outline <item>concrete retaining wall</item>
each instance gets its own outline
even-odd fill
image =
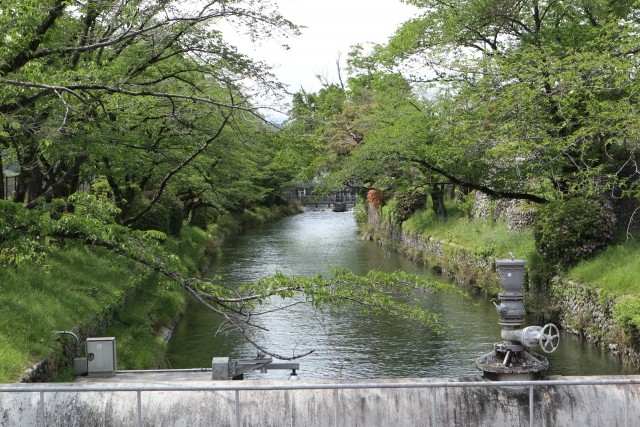
[[[640,409],[640,377],[632,377],[638,384],[622,385],[546,385],[533,387],[533,406],[530,407],[530,387],[469,387],[339,389],[322,389],[326,381],[300,381],[295,385],[312,385],[320,388],[295,390],[187,391],[141,391],[141,418],[143,426],[362,426],[366,427],[413,426],[529,426],[532,419],[534,426],[636,426]],[[45,392],[46,426],[132,426],[138,423],[136,391],[71,393],[73,392]],[[10,393],[2,391],[0,398],[0,426],[41,426],[39,416],[39,393]],[[471,379],[417,379],[358,381],[330,381],[346,385],[410,383],[417,386],[432,383],[486,383],[479,378]],[[242,385],[276,386],[291,385],[291,381],[247,381]],[[171,382],[174,386],[203,385],[199,382]],[[203,384],[222,386],[237,382],[207,382]],[[74,384],[79,389],[90,387],[90,383]],[[136,385],[132,383],[119,383],[120,387]],[[58,386],[51,384],[36,387]]]

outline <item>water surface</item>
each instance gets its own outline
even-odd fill
[[[456,296],[430,293],[421,298],[423,305],[440,314],[449,328],[444,334],[436,334],[411,322],[405,322],[383,315],[366,315],[355,309],[344,309],[336,313],[318,312],[303,304],[253,319],[269,331],[252,332],[252,339],[274,352],[287,356],[299,355],[312,349],[314,353],[299,360],[301,367],[300,374],[305,378],[372,378],[480,376],[474,363],[477,358],[493,349],[493,342],[500,341],[500,328],[496,311],[491,301],[476,295],[468,301]],[[209,274],[219,276],[230,285],[251,282],[279,271],[294,275],[315,275],[336,268],[347,268],[361,275],[371,270],[390,272],[399,270],[439,280],[444,279],[407,258],[373,242],[360,240],[352,212],[312,211],[253,229],[228,240],[210,267]],[[210,367],[212,357],[250,358],[256,355],[256,349],[237,334],[217,334],[222,320],[194,301],[176,329],[169,344],[169,362],[172,368]],[[548,374],[577,375],[636,373],[625,370],[618,358],[563,332],[559,349],[548,356],[551,366]],[[284,378],[288,372],[273,370],[265,374],[251,373],[246,378]],[[273,298],[264,308],[269,309],[292,301]]]

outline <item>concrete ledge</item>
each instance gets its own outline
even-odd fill
[[[634,426],[640,411],[640,376],[624,377],[555,377],[553,381],[508,383],[503,385],[478,378],[448,379],[322,380],[280,381],[203,381],[211,372],[181,373],[172,379],[171,374],[153,375],[126,374],[107,379],[93,379],[67,384],[20,384],[0,387],[0,426],[35,425],[60,426],[77,425],[108,426],[134,425],[155,426],[357,426],[551,426]],[[45,411],[45,424],[41,424],[40,409]],[[110,391],[96,391],[106,387]]]

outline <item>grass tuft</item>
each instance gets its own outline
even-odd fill
[[[638,283],[638,272],[640,272],[640,241],[634,240],[627,243],[615,245],[609,247],[592,259],[582,261],[568,271],[568,277],[573,280],[617,293],[621,294],[636,293],[640,290],[640,286]]]
[[[454,209],[450,210],[449,217],[446,221],[441,219],[429,208],[415,214],[403,223],[403,230],[426,237],[431,237],[465,247],[474,250],[477,255],[487,257],[506,258],[513,252],[518,258],[525,259],[535,252],[535,248],[532,230],[514,231],[509,231],[505,222],[498,221],[469,219],[463,211]]]

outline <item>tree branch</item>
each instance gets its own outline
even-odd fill
[[[411,161],[412,161],[425,167],[433,172],[437,173],[449,179],[452,183],[474,189],[491,196],[509,199],[528,200],[537,203],[543,204],[548,202],[548,200],[542,197],[527,193],[522,193],[516,192],[495,190],[486,186],[462,180],[440,168],[424,160],[412,159],[405,159]]]
[[[200,154],[215,140],[219,137],[229,120],[230,115],[226,115],[224,118],[222,123],[216,133],[210,138],[205,141],[201,147],[200,147],[179,165],[167,173],[167,174],[161,182],[156,192],[154,197],[148,205],[135,216],[124,221],[124,225],[133,223],[150,211],[153,206],[160,198],[170,179],[176,174],[183,169]]]

